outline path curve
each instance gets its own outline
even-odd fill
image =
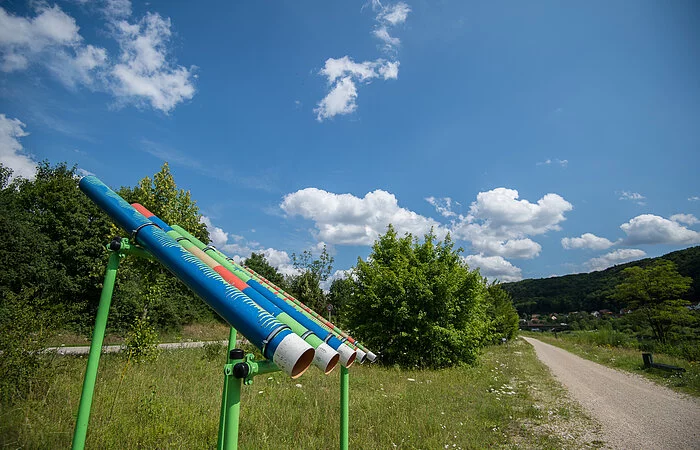
[[[617,449],[700,449],[700,400],[679,394],[665,387],[649,381],[638,375],[618,371],[579,357],[559,348],[532,338],[522,337],[533,346],[539,359],[548,366],[557,379],[568,389],[572,396],[601,423],[603,433],[608,445]]]

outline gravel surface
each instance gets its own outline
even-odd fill
[[[189,348],[200,348],[207,344],[212,344],[219,343],[223,345],[228,345],[228,340],[223,340],[221,341],[195,342],[165,343],[158,344],[158,348],[167,350]],[[62,355],[85,355],[89,354],[90,346],[62,346],[60,347],[50,347],[43,350],[48,353],[53,352]],[[126,347],[122,345],[107,345],[102,347],[102,353],[116,353],[125,349]]]
[[[617,449],[700,449],[700,400],[683,395],[649,381],[638,375],[621,372],[581,358],[564,350],[532,338],[522,337],[533,346],[539,359],[548,366],[557,379],[568,389],[572,396],[602,424],[602,432],[608,446]]]

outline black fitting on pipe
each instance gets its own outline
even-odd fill
[[[232,349],[229,354],[229,359],[232,360],[241,360],[245,358],[245,352],[241,349]]]
[[[120,251],[121,247],[122,238],[117,236],[117,237],[112,238],[114,239],[109,243],[109,249],[116,252],[116,251]]]
[[[233,367],[233,376],[239,379],[245,379],[248,375],[250,371],[250,369],[247,363],[243,362],[238,362],[240,363],[236,363]]]

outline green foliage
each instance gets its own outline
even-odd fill
[[[227,346],[221,342],[215,341],[211,342],[205,343],[203,347],[204,351],[203,358],[208,361],[213,361],[218,359],[220,361],[225,361],[227,353]]]
[[[519,317],[516,310],[513,305],[510,295],[497,284],[491,284],[486,289],[485,296],[488,306],[487,313],[491,321],[494,342],[500,342],[503,338],[510,340],[517,336],[519,324]]]
[[[623,272],[624,281],[617,286],[614,292],[615,298],[625,303],[629,308],[638,310],[650,326],[656,339],[661,342],[666,342],[670,331],[675,326],[692,324],[694,318],[687,307],[691,303],[680,298],[691,286],[692,279],[679,274],[674,263],[670,261],[661,260],[646,268],[636,267],[626,268]]]
[[[319,258],[314,258],[312,252],[307,250],[303,251],[301,255],[292,254],[292,259],[294,267],[299,271],[299,274],[288,277],[287,284],[291,293],[300,301],[315,311],[321,314],[326,310],[327,302],[327,297],[320,285],[322,282],[327,280],[332,270],[332,265],[335,259],[328,254],[325,244]]]
[[[387,364],[397,364],[403,367],[437,368],[475,362],[480,349],[491,338],[490,321],[486,314],[485,286],[478,271],[471,272],[461,260],[449,236],[442,242],[437,242],[434,233],[427,234],[423,243],[414,240],[410,233],[400,239],[391,225],[387,232],[379,237],[366,261],[359,259],[355,272],[357,277],[355,290],[346,309],[347,322],[354,335],[370,348],[381,353],[381,361]]]
[[[21,399],[27,398],[32,392],[37,393],[45,391],[52,377],[59,372],[58,367],[54,362],[53,355],[42,353],[48,340],[55,332],[55,325],[61,322],[60,317],[52,313],[50,305],[43,304],[35,298],[36,289],[28,288],[18,294],[7,291],[1,296],[0,311],[0,402],[11,404]]]
[[[158,344],[158,334],[146,315],[143,315],[135,320],[130,330],[126,335],[124,344],[126,348],[126,353],[129,360],[139,362],[153,361],[157,359],[159,353]]]
[[[158,263],[134,258],[127,258],[121,263],[118,275],[118,287],[110,314],[110,327],[120,330],[128,330],[132,323],[147,309],[152,322],[160,330],[178,330],[184,324],[199,320],[211,320],[215,315],[210,308]],[[200,222],[201,215],[195,201],[191,199],[190,192],[178,188],[166,162],[153,178],[144,177],[135,188],[121,188],[118,193],[130,203],[139,203],[167,223],[180,225],[206,244],[210,241],[205,224]],[[119,233],[114,226],[114,234]]]
[[[29,180],[18,178],[7,185],[7,175],[0,176],[4,181],[0,189],[0,206],[3,212],[0,216],[0,231],[4,238],[0,242],[0,289],[18,294],[24,289],[30,288],[34,290],[34,297],[60,307],[65,313],[61,316],[73,325],[83,329],[89,326],[91,315],[96,311],[107,255],[104,249],[111,225],[109,220],[78,188],[77,167],[69,168],[64,162],[52,167],[45,161],[38,165],[35,179]],[[0,169],[6,175],[8,169]]]
[[[350,302],[355,289],[355,283],[353,279],[349,277],[345,278],[340,278],[333,281],[330,287],[329,292],[327,297],[328,303],[332,305],[332,314],[336,317],[332,320],[337,326],[345,327],[346,320],[347,306]]]
[[[264,277],[272,283],[281,288],[286,290],[286,284],[283,275],[278,272],[276,268],[270,265],[263,253],[257,253],[253,252],[250,257],[245,260],[243,264],[251,269],[261,276]]]
[[[617,311],[624,305],[613,296],[614,289],[623,279],[623,272],[626,268],[633,267],[645,268],[660,260],[675,262],[680,274],[692,278],[692,286],[681,298],[695,303],[700,301],[700,245],[667,254],[658,258],[648,258],[612,267],[602,271],[539,279],[531,279],[502,284],[503,288],[512,295],[514,304],[520,313],[546,313],[555,312],[564,313],[576,311],[591,311],[605,309]]]

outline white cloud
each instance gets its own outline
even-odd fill
[[[561,242],[563,249],[584,249],[584,248],[596,250],[603,250],[609,248],[615,244],[615,243],[605,238],[599,237],[591,233],[583,233],[580,237],[568,238],[563,238]]]
[[[313,111],[317,113],[317,120],[320,121],[331,118],[339,114],[349,114],[356,110],[357,106],[355,101],[357,97],[357,90],[355,84],[350,77],[345,77],[338,82],[328,94],[318,103],[318,107]]]
[[[131,15],[131,3],[126,0],[107,0],[101,9],[108,20],[107,26],[118,43],[121,52],[117,61],[110,57],[105,49],[85,43],[75,19],[66,13],[58,6],[49,7],[39,2],[35,17],[21,17],[9,14],[0,7],[0,70],[10,72],[30,69],[31,65],[43,66],[68,88],[86,86],[92,89],[109,92],[116,97],[119,103],[148,104],[154,108],[167,113],[180,103],[192,98],[195,92],[193,81],[196,77],[193,66],[189,68],[177,65],[169,55],[169,42],[172,34],[170,19],[161,17],[158,13],[148,13],[134,24],[126,20]]]
[[[362,198],[349,194],[337,194],[314,188],[307,188],[286,195],[280,206],[284,212],[290,216],[298,215],[304,218],[313,220],[318,231],[318,238],[331,244],[340,245],[371,245],[379,235],[384,233],[388,224],[392,224],[399,234],[408,232],[420,238],[434,226],[437,237],[443,238],[447,232],[438,222],[401,207],[393,194],[382,190],[377,190],[368,193]]]
[[[635,192],[622,191],[621,196],[620,195],[619,200],[623,200],[632,201],[640,205],[645,205],[645,201],[646,197],[639,193]]]
[[[590,271],[596,271],[605,269],[614,265],[642,258],[647,255],[644,251],[637,249],[619,249],[606,254],[600,257],[592,258],[584,264],[589,268]]]
[[[89,84],[92,80],[92,70],[105,63],[106,57],[105,50],[90,45],[85,46],[75,19],[68,15],[58,6],[49,7],[43,4],[38,4],[36,17],[26,18],[9,14],[0,7],[0,71],[9,72],[25,70],[32,64],[44,65],[69,87],[73,87],[78,82]]]
[[[559,223],[565,220],[564,213],[573,209],[572,205],[557,194],[548,193],[535,203],[519,199],[518,191],[501,187],[477,194],[477,200],[471,204],[469,214],[465,217],[460,215],[460,220],[454,223],[452,230],[455,237],[471,241],[475,249],[488,255],[498,255],[508,257],[532,258],[538,255],[541,249],[540,245],[527,238],[527,236],[533,236],[560,230]]]
[[[209,235],[211,241],[214,246],[218,248],[223,247],[227,242],[230,235],[221,228],[214,226],[210,218],[206,216],[201,216],[200,221],[206,225]]]
[[[325,63],[324,68],[320,70],[319,74],[324,75],[332,87],[329,93],[318,104],[314,111],[317,115],[318,122],[331,118],[339,114],[348,114],[354,112],[357,107],[356,103],[357,91],[356,82],[366,83],[375,78],[380,77],[385,80],[398,78],[399,63],[380,59],[373,61],[355,62],[347,55],[341,58],[328,58]]]
[[[644,214],[638,216],[623,224],[620,227],[627,236],[625,243],[629,245],[646,244],[693,244],[700,243],[700,233],[689,229],[676,222],[651,214]]]
[[[678,223],[684,223],[688,225],[692,225],[696,224],[700,222],[693,214],[675,214],[670,217],[670,221],[671,220]]]
[[[169,18],[164,18],[156,13],[149,13],[134,25],[124,20],[116,22],[116,36],[121,49],[120,62],[111,69],[112,80],[110,86],[113,94],[123,101],[140,103],[146,101],[154,108],[166,113],[172,110],[176,105],[193,97],[195,92],[194,83],[194,67],[187,68],[176,65],[168,58],[168,45],[171,35],[171,23]]]
[[[700,197],[698,196],[692,196],[688,198],[688,201],[700,201]]]
[[[536,165],[540,166],[541,165],[546,165],[557,164],[564,168],[568,167],[568,160],[562,160],[558,159],[550,160],[552,159],[548,159],[546,160],[541,162],[537,162]]]
[[[26,125],[19,120],[7,118],[4,114],[0,114],[0,163],[13,170],[13,178],[19,176],[29,179],[33,179],[35,175],[36,163],[30,156],[24,153],[23,147],[19,139],[28,135],[24,128]]]
[[[382,8],[378,16],[377,15],[378,20],[384,21],[393,26],[404,23],[406,20],[408,15],[411,11],[411,8],[406,3],[402,2],[395,3],[396,4]]]
[[[480,238],[475,238],[470,242],[474,250],[490,255],[494,255],[511,258],[517,258],[530,259],[538,256],[542,249],[541,245],[528,238],[504,240],[502,241],[492,237],[484,237]]]
[[[390,49],[396,47],[400,46],[400,38],[392,37],[389,33],[386,26],[381,26],[374,30],[373,34],[382,41],[383,41],[386,47]]]
[[[440,198],[436,198],[432,196],[424,199],[435,208],[438,213],[445,217],[456,217],[457,215],[452,209],[452,200],[450,197]]]
[[[521,269],[515,266],[500,256],[484,256],[482,253],[477,255],[469,255],[463,258],[465,262],[469,265],[470,269],[474,269],[479,268],[481,275],[492,281],[498,280],[504,282],[518,281],[522,279]]]

